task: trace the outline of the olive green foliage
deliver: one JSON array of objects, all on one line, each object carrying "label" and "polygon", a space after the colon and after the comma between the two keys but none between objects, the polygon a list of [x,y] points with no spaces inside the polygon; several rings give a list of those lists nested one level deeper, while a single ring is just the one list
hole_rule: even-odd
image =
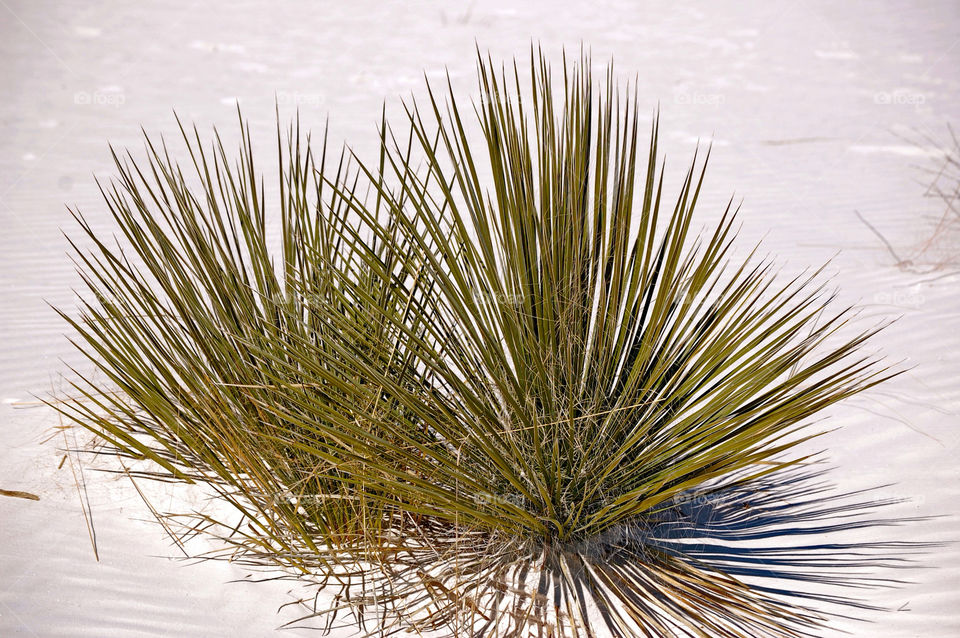
[{"label": "olive green foliage", "polygon": [[283,566],[335,588],[336,599],[318,615],[347,613],[371,633],[437,629],[452,635],[799,636],[823,620],[786,591],[751,585],[741,572],[664,540],[690,512],[678,506],[690,494],[733,494],[760,484],[768,491],[807,459],[793,448],[820,432],[809,425],[824,409],[881,380],[885,372],[858,349],[874,331],[848,333],[849,312],[832,310],[818,273],[779,283],[769,263],[732,255],[735,211],[730,206],[710,233],[692,231],[707,160],[694,160],[678,193],[665,193],[658,161],[658,122],[641,127],[634,88],[592,79],[589,59],[567,62],[555,73],[541,56],[532,55],[529,69],[498,70],[489,58],[479,62],[480,99],[469,105],[438,86],[408,105],[399,128],[382,121],[380,154],[371,161],[315,151],[298,125],[278,134],[279,186],[268,195],[245,127],[236,163],[218,138],[207,148],[195,130],[181,128],[189,158],[184,168],[148,139],[146,161],[115,155],[119,179],[102,189],[120,239],[109,242],[76,215],[86,232],[77,259],[88,290],[79,317],[63,312],[100,375],[77,383],[77,400],[59,407],[155,478],[204,483],[243,515],[239,525],[193,515],[195,529],[216,522],[237,558]]}]

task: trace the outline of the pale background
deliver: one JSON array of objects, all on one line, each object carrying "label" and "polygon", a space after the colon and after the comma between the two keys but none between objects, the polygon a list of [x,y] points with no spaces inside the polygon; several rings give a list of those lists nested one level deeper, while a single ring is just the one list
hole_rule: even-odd
[{"label": "pale background", "polygon": [[[535,41],[553,58],[588,46],[599,69],[612,56],[623,78],[636,78],[645,112],[659,108],[669,179],[678,181],[698,139],[715,142],[700,219],[710,221],[733,191],[743,200],[743,243],[759,240],[791,272],[834,258],[830,270],[845,302],[859,302],[868,318],[901,318],[875,342],[910,371],[891,384],[832,411],[831,425],[845,426],[823,442],[838,468],[832,477],[844,490],[891,483],[881,494],[914,498],[897,513],[942,517],[892,533],[896,539],[958,540],[960,386],[958,236],[943,234],[931,253],[916,255],[943,206],[924,194],[922,169],[936,159],[936,145],[911,143],[926,135],[945,143],[948,123],[960,125],[960,2],[731,2],[344,2],[65,2],[0,0],[0,400],[0,488],[38,493],[40,502],[0,497],[0,636],[267,635],[296,614],[276,608],[300,590],[288,583],[226,584],[251,572],[223,564],[182,565],[128,483],[93,472],[84,473],[101,561],[93,556],[70,462],[59,469],[63,437],[44,443],[58,423],[53,411],[32,405],[32,396],[58,388],[67,364],[82,364],[62,335],[65,327],[45,303],[70,309],[77,281],[60,230],[73,231],[66,205],[79,207],[97,224],[106,222],[93,177],[112,175],[107,143],[141,149],[140,126],[152,133],[174,133],[173,110],[206,132],[214,125],[232,132],[238,99],[265,154],[260,168],[271,170],[275,100],[284,120],[299,109],[303,123],[319,133],[329,115],[332,141],[348,140],[361,152],[372,147],[380,111],[448,70],[458,91],[473,93],[476,46],[500,58],[526,57]],[[860,637],[960,636],[960,555],[955,545],[935,550],[925,567],[899,575],[917,582],[870,600],[902,611],[870,616],[874,624],[835,623]],[[857,217],[859,209],[914,267],[898,267],[894,258]],[[296,629],[280,635],[315,635]]]}]

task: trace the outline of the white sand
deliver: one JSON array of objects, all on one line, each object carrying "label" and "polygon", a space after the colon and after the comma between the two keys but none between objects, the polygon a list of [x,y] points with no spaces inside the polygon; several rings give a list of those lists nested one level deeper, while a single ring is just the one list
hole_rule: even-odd
[{"label": "white sand", "polygon": [[[232,128],[238,98],[264,150],[262,168],[270,169],[274,95],[287,116],[299,105],[304,123],[319,132],[329,112],[334,139],[349,139],[361,152],[372,145],[381,102],[420,88],[422,72],[436,78],[447,65],[459,90],[473,90],[474,42],[500,56],[527,55],[530,39],[540,40],[551,54],[587,42],[599,64],[612,55],[624,76],[638,75],[643,108],[651,112],[659,101],[669,177],[677,181],[697,138],[717,140],[700,217],[709,224],[733,189],[743,198],[744,245],[765,235],[765,248],[792,272],[839,254],[831,267],[844,302],[862,302],[869,317],[903,317],[874,342],[911,369],[899,379],[832,411],[831,425],[845,427],[822,442],[839,468],[832,477],[844,490],[894,483],[881,494],[915,499],[891,514],[941,516],[933,521],[890,531],[884,539],[958,540],[960,371],[960,275],[901,270],[854,214],[859,209],[906,255],[924,237],[941,206],[923,195],[916,166],[929,159],[895,135],[913,129],[943,140],[947,121],[960,127],[960,6],[956,2],[892,3],[772,2],[746,11],[733,2],[694,4],[578,3],[559,8],[549,2],[465,4],[422,2],[383,8],[380,3],[353,1],[331,9],[309,2],[198,4],[179,1],[96,4],[5,0],[0,7],[0,287],[0,488],[36,493],[40,502],[0,497],[0,636],[266,635],[295,614],[275,611],[299,589],[292,583],[227,584],[251,572],[225,563],[183,565],[128,483],[90,470],[85,475],[101,560],[94,560],[69,462],[59,469],[63,438],[42,444],[59,421],[49,408],[14,406],[56,386],[63,360],[84,365],[61,335],[65,328],[43,301],[70,308],[76,279],[59,228],[72,229],[64,204],[78,205],[95,223],[106,221],[91,174],[111,175],[106,142],[140,148],[139,130],[173,132],[172,108],[202,127]],[[936,549],[922,568],[898,572],[916,583],[869,599],[902,611],[872,616],[873,624],[837,622],[835,628],[875,638],[960,635],[960,547]],[[960,256],[955,236],[939,248]]]}]

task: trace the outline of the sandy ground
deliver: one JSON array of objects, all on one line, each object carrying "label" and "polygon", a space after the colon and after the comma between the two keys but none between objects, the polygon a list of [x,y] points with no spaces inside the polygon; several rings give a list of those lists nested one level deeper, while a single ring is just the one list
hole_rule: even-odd
[{"label": "sandy ground", "polygon": [[[947,267],[926,274],[924,262],[902,268],[854,214],[859,209],[904,257],[913,255],[942,207],[924,194],[918,167],[927,165],[935,148],[918,149],[900,136],[945,138],[947,121],[960,127],[960,6],[955,2],[770,2],[744,9],[737,3],[484,3],[422,2],[395,4],[357,0],[335,7],[290,0],[273,3],[101,2],[83,9],[80,3],[0,0],[0,399],[0,488],[35,493],[40,501],[0,497],[0,636],[268,635],[296,614],[277,607],[303,591],[292,583],[227,583],[259,576],[224,563],[183,564],[128,482],[63,459],[64,439],[52,410],[31,405],[32,396],[56,389],[68,364],[83,365],[62,334],[65,328],[45,303],[71,308],[76,280],[60,230],[72,229],[65,204],[79,207],[97,224],[106,219],[92,175],[111,175],[107,142],[140,148],[139,130],[172,133],[174,108],[185,119],[230,130],[238,99],[264,148],[269,150],[275,99],[287,117],[298,108],[305,123],[318,131],[329,114],[333,140],[350,139],[360,152],[371,145],[380,108],[449,70],[457,89],[471,92],[476,44],[498,56],[526,55],[533,39],[555,56],[584,42],[599,64],[613,56],[621,73],[638,81],[643,107],[651,112],[660,104],[669,178],[678,181],[698,138],[715,140],[701,220],[710,222],[733,190],[743,199],[744,244],[760,239],[789,273],[834,257],[830,270],[845,302],[860,302],[868,319],[899,318],[875,343],[910,370],[886,386],[832,411],[830,425],[844,427],[823,441],[837,467],[832,477],[843,490],[889,484],[878,496],[911,497],[895,514],[940,517],[889,532],[884,538],[932,541],[958,540],[960,372],[960,277]],[[870,615],[871,624],[838,621],[831,629],[880,638],[960,635],[960,545],[947,545],[898,575],[915,582],[869,600],[900,611]],[[77,486],[85,483],[100,560],[94,558]],[[960,240],[946,235],[938,246],[939,256],[960,256]],[[315,635],[296,629],[282,635]]]}]

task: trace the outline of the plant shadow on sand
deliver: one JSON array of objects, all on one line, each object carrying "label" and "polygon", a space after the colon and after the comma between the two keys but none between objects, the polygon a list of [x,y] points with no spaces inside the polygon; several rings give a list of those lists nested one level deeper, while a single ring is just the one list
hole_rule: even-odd
[{"label": "plant shadow on sand", "polygon": [[[534,579],[529,568],[512,580],[527,586],[511,588],[512,595],[528,601],[543,615],[548,607],[562,608],[561,591],[579,607],[575,614],[555,612],[560,629],[574,614],[586,619],[596,614],[615,637],[638,635],[617,629],[622,623],[612,605],[635,606],[650,624],[646,629],[671,633],[665,635],[685,635],[682,625],[671,622],[671,615],[695,612],[730,633],[704,635],[750,636],[755,635],[812,636],[838,618],[869,624],[896,610],[839,593],[846,590],[875,590],[896,588],[912,582],[895,576],[890,570],[919,568],[918,559],[942,543],[884,539],[884,529],[931,519],[927,517],[886,516],[888,510],[911,500],[882,496],[888,485],[856,491],[841,492],[829,478],[830,468],[818,462],[743,481],[731,477],[677,496],[672,503],[642,523],[622,527],[581,543],[555,548],[541,548],[541,568]],[[325,617],[323,631],[361,627],[377,618],[362,611],[369,600],[362,595],[352,600],[347,587],[337,595],[338,611],[346,611],[351,621],[336,625],[337,613],[318,609],[316,597],[288,603],[311,611],[285,626],[320,629],[309,621]],[[631,584],[617,593],[625,598],[612,599],[603,591],[619,582]],[[493,630],[492,623],[472,628],[465,635],[482,636]],[[550,636],[556,627],[541,625],[539,635]],[[705,578],[713,581],[713,587],[704,587]]]},{"label": "plant shadow on sand", "polygon": [[[829,593],[831,587],[893,587],[906,581],[879,576],[885,569],[914,567],[914,558],[936,545],[931,543],[882,540],[884,528],[928,520],[924,517],[880,516],[880,512],[910,500],[878,496],[887,486],[842,493],[828,478],[829,469],[798,468],[740,485],[721,485],[686,495],[648,532],[648,542],[665,553],[709,566],[733,577],[752,579],[753,590],[831,604],[839,614],[841,609],[882,610],[854,598]],[[803,586],[814,585],[808,592]]]}]

